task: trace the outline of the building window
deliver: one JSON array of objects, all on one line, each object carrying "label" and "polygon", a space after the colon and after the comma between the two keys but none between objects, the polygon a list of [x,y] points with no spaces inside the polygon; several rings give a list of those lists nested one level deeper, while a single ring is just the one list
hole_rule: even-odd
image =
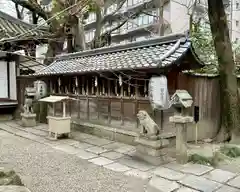
[{"label": "building window", "polygon": [[133,0],[127,0],[127,6],[132,6],[133,4]]},{"label": "building window", "polygon": [[239,7],[239,3],[237,1],[236,3],[236,9],[240,8]]},{"label": "building window", "polygon": [[138,18],[138,26],[141,26],[143,23],[143,15],[140,15]]},{"label": "building window", "polygon": [[149,17],[151,16],[147,15],[143,15],[143,25],[145,25],[149,24]]},{"label": "building window", "polygon": [[85,37],[87,43],[88,42],[92,41],[92,40],[94,37],[95,30],[91,30],[93,31],[89,31],[85,33]]},{"label": "building window", "polygon": [[239,21],[236,21],[236,26],[239,26]]},{"label": "building window", "polygon": [[133,0],[133,5],[138,4],[138,0]]}]

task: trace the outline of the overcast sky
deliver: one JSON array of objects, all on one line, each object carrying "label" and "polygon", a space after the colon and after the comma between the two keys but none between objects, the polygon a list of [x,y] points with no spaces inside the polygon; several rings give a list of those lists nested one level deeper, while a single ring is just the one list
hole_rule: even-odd
[{"label": "overcast sky", "polygon": [[[4,12],[12,16],[17,18],[16,11],[15,12],[15,7],[14,3],[10,0],[0,0],[0,11]],[[24,21],[29,22],[26,13],[25,16]]]}]

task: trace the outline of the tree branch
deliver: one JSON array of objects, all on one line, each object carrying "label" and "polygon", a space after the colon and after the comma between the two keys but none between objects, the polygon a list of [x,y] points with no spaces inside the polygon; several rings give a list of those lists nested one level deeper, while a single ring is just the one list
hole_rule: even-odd
[{"label": "tree branch", "polygon": [[17,18],[21,20],[23,19],[22,15],[23,17],[22,12],[22,11],[19,10],[19,5],[15,3],[15,9],[17,14]]},{"label": "tree branch", "polygon": [[[102,43],[100,42],[105,40],[105,38],[110,38],[111,40],[111,33],[117,30],[121,27],[130,19],[134,19],[140,15],[142,10],[143,9],[139,9],[138,11],[125,18],[119,25],[107,31],[99,36],[99,38],[95,38],[89,43],[92,45],[97,45],[95,46],[91,46],[95,48],[100,47],[98,43]],[[109,43],[110,45],[110,42]]]},{"label": "tree branch", "polygon": [[10,0],[13,2],[16,4],[17,4],[31,11],[32,12],[34,12],[45,20],[46,20],[50,17],[49,16],[50,13],[45,12],[38,3],[32,1],[20,0]]}]

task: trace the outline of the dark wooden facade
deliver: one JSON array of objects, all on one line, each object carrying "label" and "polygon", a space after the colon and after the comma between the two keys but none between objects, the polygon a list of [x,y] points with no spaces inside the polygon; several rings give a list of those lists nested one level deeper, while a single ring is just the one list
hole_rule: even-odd
[{"label": "dark wooden facade", "polygon": [[[89,122],[93,124],[98,124],[127,130],[138,131],[138,122],[136,118],[136,114],[138,110],[143,109],[148,111],[164,132],[170,132],[174,133],[174,126],[169,122],[168,117],[173,114],[174,110],[172,109],[161,111],[153,112],[147,97],[135,97],[131,98],[127,97],[106,96],[94,95],[86,95],[71,93],[67,93],[69,94],[63,93],[59,95],[68,95],[79,100],[69,102],[68,106],[69,112],[74,120],[78,121],[79,123],[84,122]],[[193,110],[194,106],[199,106],[200,110],[199,133],[199,139],[211,138],[215,136],[220,124],[220,113],[219,84],[219,80],[217,76],[199,76],[173,72],[168,73],[168,77],[169,92],[172,93],[177,89],[186,89],[192,96],[194,101],[193,106],[190,110],[190,114],[193,114]],[[19,77],[17,82],[19,91],[18,93],[19,103],[23,104],[24,100],[23,91],[26,86],[31,86],[33,82],[36,78]],[[195,125],[193,124],[188,127],[188,140],[194,140],[195,134]],[[61,110],[61,105],[58,105],[57,111],[60,116]],[[43,78],[43,81],[50,82],[49,78]],[[74,79],[74,75],[69,77]],[[54,79],[50,80],[54,82]]]},{"label": "dark wooden facade", "polygon": [[[65,75],[40,78],[49,84],[49,94],[54,95],[62,95],[76,98],[76,100],[70,101],[67,106],[68,113],[69,113],[74,121],[81,123],[87,122],[88,123],[107,126],[135,132],[139,132],[139,124],[136,115],[139,110],[146,110],[156,122],[164,133],[173,133],[175,132],[173,124],[169,123],[169,116],[173,115],[174,111],[172,108],[162,111],[153,111],[148,98],[148,84],[151,73],[131,72],[132,79],[125,79],[121,73],[114,73],[118,76],[121,74],[123,81],[121,87],[119,84],[119,79],[111,73],[105,73],[104,76],[98,74],[80,75]],[[184,87],[185,82],[180,83],[181,73],[178,69],[172,69],[166,74],[168,81],[168,89],[171,96],[177,89]],[[23,93],[24,87],[31,85],[35,79],[29,78],[19,78],[18,83],[21,91],[19,97],[22,104],[23,100]],[[62,104],[56,104],[56,116],[62,116]],[[124,72],[125,75],[130,73]],[[97,80],[97,87],[95,84]]]}]

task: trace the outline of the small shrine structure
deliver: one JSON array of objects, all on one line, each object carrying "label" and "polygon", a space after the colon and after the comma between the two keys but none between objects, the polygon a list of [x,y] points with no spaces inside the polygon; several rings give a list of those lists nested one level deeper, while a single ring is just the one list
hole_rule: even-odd
[{"label": "small shrine structure", "polygon": [[[140,125],[137,116],[140,110],[145,110],[158,126],[162,138],[168,138],[170,145],[175,138],[175,126],[169,121],[169,117],[174,114],[175,109],[171,108],[163,111],[158,111],[152,110],[148,96],[149,79],[154,76],[163,75],[167,77],[168,90],[171,97],[177,89],[182,86],[178,80],[178,78],[182,70],[194,69],[204,67],[199,61],[194,51],[188,34],[174,34],[142,41],[90,50],[60,56],[51,64],[33,75],[38,79],[44,79],[49,85],[49,90],[51,95],[62,96],[68,96],[77,99],[67,102],[66,109],[71,117],[73,127],[78,128],[84,131],[107,137],[128,143],[133,143],[140,130]],[[57,104],[55,113],[62,114],[62,106]]]}]

